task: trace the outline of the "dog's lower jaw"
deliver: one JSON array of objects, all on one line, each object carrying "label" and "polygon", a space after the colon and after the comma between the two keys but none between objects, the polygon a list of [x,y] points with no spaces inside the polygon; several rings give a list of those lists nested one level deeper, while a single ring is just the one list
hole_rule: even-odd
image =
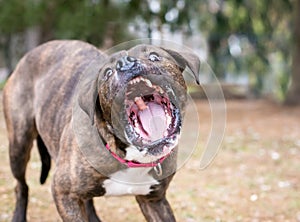
[{"label": "dog's lower jaw", "polygon": [[134,145],[130,145],[130,146],[126,148],[126,155],[124,159],[130,161],[137,161],[141,163],[146,163],[153,162],[147,155],[147,150],[145,149],[141,151],[136,147]]},{"label": "dog's lower jaw", "polygon": [[129,161],[133,161],[141,163],[152,163],[156,162],[162,158],[170,154],[172,150],[172,148],[169,149],[167,148],[162,151],[161,154],[157,155],[150,155],[147,150],[148,149],[145,149],[141,151],[139,151],[139,149],[133,145],[132,145],[126,148],[126,155],[124,159]]}]

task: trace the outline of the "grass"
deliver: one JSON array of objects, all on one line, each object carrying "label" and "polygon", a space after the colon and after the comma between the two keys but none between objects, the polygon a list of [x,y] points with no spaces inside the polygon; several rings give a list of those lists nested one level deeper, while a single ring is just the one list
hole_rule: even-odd
[{"label": "grass", "polygon": [[[204,170],[199,170],[201,152],[208,136],[210,127],[208,104],[203,101],[197,101],[201,118],[201,141],[191,158],[177,173],[168,190],[168,197],[178,221],[183,222],[209,222],[213,221],[226,222],[300,222],[300,176],[299,172],[300,166],[300,108],[286,108],[263,101],[227,101],[228,115],[226,134],[220,151],[211,166]],[[34,148],[28,170],[27,176],[30,189],[30,200],[28,212],[29,222],[42,221],[61,221],[56,211],[50,191],[51,176],[44,186],[39,185],[40,163],[36,149]],[[0,120],[0,205],[0,221],[10,221],[14,205],[13,179],[9,170],[6,135],[2,114]],[[103,221],[126,221],[139,222],[144,220],[133,197],[96,198],[96,208]]]}]

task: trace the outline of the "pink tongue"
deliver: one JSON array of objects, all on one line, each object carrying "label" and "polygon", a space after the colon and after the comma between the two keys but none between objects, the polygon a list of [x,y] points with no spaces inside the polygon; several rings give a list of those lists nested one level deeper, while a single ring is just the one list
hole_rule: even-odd
[{"label": "pink tongue", "polygon": [[148,109],[140,110],[138,113],[141,122],[144,130],[147,132],[151,140],[154,141],[163,138],[163,135],[167,128],[167,121],[165,113],[163,108],[159,105],[155,103],[151,102],[147,103]]}]

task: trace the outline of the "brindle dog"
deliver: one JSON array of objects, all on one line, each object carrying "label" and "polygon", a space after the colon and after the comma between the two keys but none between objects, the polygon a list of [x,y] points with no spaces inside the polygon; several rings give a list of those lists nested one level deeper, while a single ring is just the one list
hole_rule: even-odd
[{"label": "brindle dog", "polygon": [[50,169],[52,159],[56,165],[52,183],[52,192],[57,209],[63,221],[100,221],[96,214],[92,198],[105,195],[134,195],[147,221],[175,221],[174,215],[165,196],[167,188],[176,170],[176,155],[186,97],[186,87],[182,73],[187,66],[197,79],[200,63],[196,55],[185,52],[181,53],[150,45],[138,45],[126,51],[121,51],[111,55],[107,55],[91,45],[80,41],[52,41],[38,47],[26,54],[21,60],[5,86],[3,94],[4,111],[8,133],[10,163],[12,172],[17,181],[16,192],[16,205],[12,221],[26,221],[26,214],[28,199],[28,188],[25,177],[26,166],[30,158],[30,153],[34,140],[36,140],[42,163],[40,182],[44,183]]}]

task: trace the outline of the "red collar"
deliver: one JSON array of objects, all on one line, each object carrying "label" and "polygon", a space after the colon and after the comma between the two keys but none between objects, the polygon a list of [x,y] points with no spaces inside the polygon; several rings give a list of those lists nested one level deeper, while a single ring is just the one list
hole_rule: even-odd
[{"label": "red collar", "polygon": [[127,165],[127,167],[131,168],[146,167],[155,167],[159,165],[166,159],[169,154],[165,156],[164,156],[155,162],[145,163],[141,163],[133,161],[130,161],[123,159],[120,157],[115,153],[111,150],[108,144],[105,145],[107,146],[105,146],[109,152],[110,152],[113,157],[121,163]]}]

